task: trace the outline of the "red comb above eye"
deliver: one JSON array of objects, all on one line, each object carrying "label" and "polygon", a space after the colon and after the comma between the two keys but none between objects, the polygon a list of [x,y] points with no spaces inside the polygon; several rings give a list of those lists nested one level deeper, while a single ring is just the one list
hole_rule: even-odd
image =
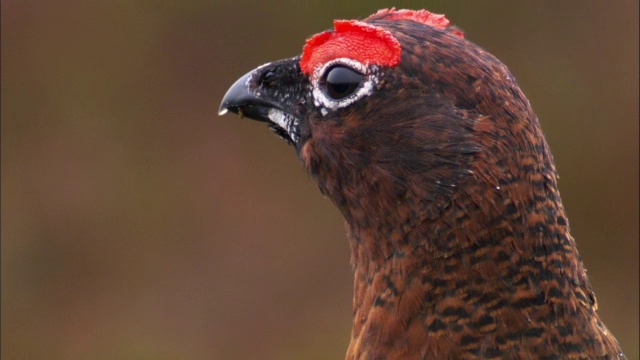
[{"label": "red comb above eye", "polygon": [[[397,39],[388,31],[380,27],[360,21],[352,20],[335,20],[334,25],[334,31],[329,31],[318,34],[308,39],[305,44],[300,62],[301,70],[306,74],[311,74],[316,67],[331,60],[342,57],[356,60],[366,65],[373,64],[385,66],[394,66],[399,63],[401,56],[401,48]],[[426,10],[399,10],[392,9],[383,9],[368,17],[365,21],[378,20],[410,20],[440,29],[448,30],[453,34],[464,39],[464,33],[455,27],[449,28],[450,21],[443,15],[432,13]]]},{"label": "red comb above eye", "polygon": [[355,20],[335,20],[334,25],[334,31],[323,32],[312,37],[306,41],[300,63],[303,73],[311,74],[317,66],[337,58],[348,58],[356,60],[366,65],[373,64],[387,66],[393,66],[399,63],[401,55],[401,48],[399,42],[390,32],[379,27]]}]

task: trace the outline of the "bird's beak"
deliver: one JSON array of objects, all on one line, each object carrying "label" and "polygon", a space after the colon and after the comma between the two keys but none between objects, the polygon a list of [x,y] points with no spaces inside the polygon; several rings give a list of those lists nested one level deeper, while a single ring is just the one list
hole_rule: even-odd
[{"label": "bird's beak", "polygon": [[219,110],[218,115],[222,116],[230,111],[244,117],[260,121],[270,122],[269,113],[270,109],[278,108],[278,105],[259,98],[251,93],[249,89],[249,82],[254,71],[251,71],[240,78],[229,88],[222,100]]},{"label": "bird's beak", "polygon": [[249,72],[236,81],[229,89],[222,100],[218,114],[223,115],[228,112],[232,112],[244,117],[268,123],[270,128],[278,135],[291,144],[298,144],[300,139],[299,130],[300,121],[294,110],[299,104],[304,103],[300,69],[298,65],[298,57],[296,57],[262,65]]}]

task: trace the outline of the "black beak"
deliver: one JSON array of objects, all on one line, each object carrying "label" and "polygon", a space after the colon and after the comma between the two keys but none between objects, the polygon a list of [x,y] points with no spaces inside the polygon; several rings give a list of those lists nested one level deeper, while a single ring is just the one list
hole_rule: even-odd
[{"label": "black beak", "polygon": [[268,113],[269,109],[278,108],[277,104],[271,103],[257,97],[250,92],[249,87],[249,83],[254,71],[251,71],[240,78],[231,86],[223,98],[219,110],[218,115],[223,115],[230,111],[244,117],[260,121],[269,122]]},{"label": "black beak", "polygon": [[270,128],[278,135],[291,144],[297,144],[300,138],[300,108],[307,102],[304,98],[305,91],[308,87],[308,82],[302,74],[298,64],[299,57],[287,59],[263,65],[249,72],[236,81],[226,93],[221,103],[218,114],[223,115],[230,111],[244,117],[268,123]]}]

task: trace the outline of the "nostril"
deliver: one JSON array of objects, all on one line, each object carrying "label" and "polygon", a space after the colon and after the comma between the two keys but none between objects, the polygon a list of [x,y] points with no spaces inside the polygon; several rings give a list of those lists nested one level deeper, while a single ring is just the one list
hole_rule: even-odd
[{"label": "nostril", "polygon": [[275,85],[276,81],[276,73],[272,70],[268,70],[263,73],[259,79],[258,84],[259,86],[264,87],[272,87]]}]

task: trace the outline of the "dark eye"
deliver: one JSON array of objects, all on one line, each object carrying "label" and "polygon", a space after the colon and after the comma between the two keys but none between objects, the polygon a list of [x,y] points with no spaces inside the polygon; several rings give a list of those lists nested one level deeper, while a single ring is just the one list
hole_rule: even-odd
[{"label": "dark eye", "polygon": [[339,65],[329,69],[326,73],[324,82],[325,92],[328,96],[335,100],[340,100],[352,94],[359,86],[364,78],[364,75],[346,66]]}]

